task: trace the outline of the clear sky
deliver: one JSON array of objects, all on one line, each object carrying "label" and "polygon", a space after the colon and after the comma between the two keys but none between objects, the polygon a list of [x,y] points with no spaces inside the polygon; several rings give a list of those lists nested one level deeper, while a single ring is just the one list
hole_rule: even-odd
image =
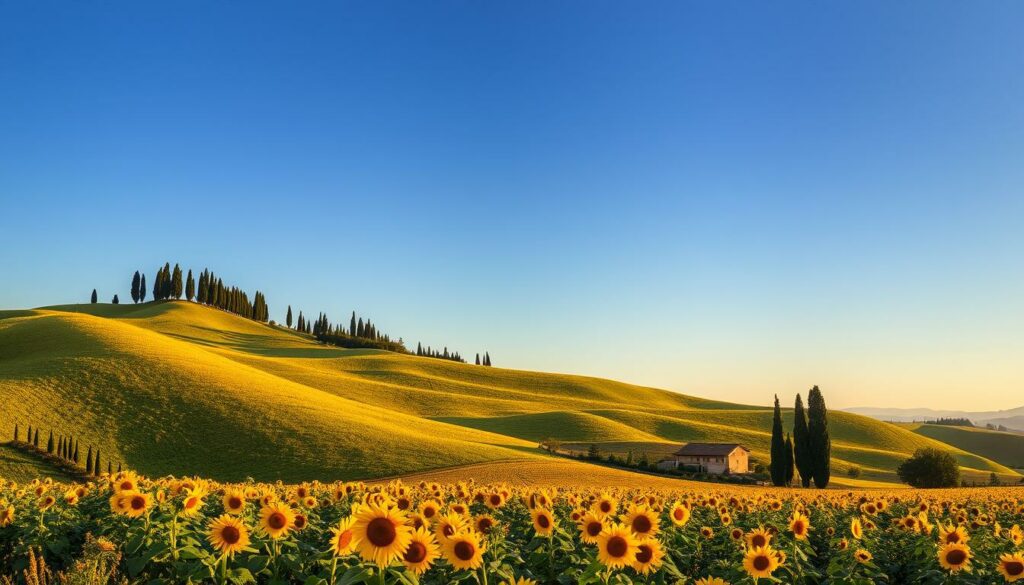
[{"label": "clear sky", "polygon": [[152,275],[165,260],[215,270],[229,282],[266,292],[274,318],[282,320],[286,306],[343,319],[354,308],[397,336],[472,353],[489,349],[496,365],[602,376],[728,400],[763,404],[819,384],[831,407],[872,405],[991,409],[1024,405],[1024,2],[1007,2],[584,2],[6,2],[0,5],[0,308],[87,301],[91,289],[126,299],[133,270]]}]

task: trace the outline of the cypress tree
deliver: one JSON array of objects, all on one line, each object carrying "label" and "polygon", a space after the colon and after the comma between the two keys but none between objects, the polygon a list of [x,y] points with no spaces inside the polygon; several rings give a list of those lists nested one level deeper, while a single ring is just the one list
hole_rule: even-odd
[{"label": "cypress tree", "polygon": [[475,361],[475,365],[481,365],[480,355],[478,352],[476,355]]},{"label": "cypress tree", "polygon": [[357,325],[356,316],[355,312],[353,310],[350,322],[350,330],[349,334],[352,336],[356,336],[357,329]]},{"label": "cypress tree", "polygon": [[55,449],[55,444],[52,430],[51,429],[49,436],[46,449],[48,454],[53,454]]},{"label": "cypress tree", "polygon": [[18,423],[15,424],[14,435],[14,441],[17,442],[19,441],[19,428]]},{"label": "cypress tree", "polygon": [[191,269],[189,269],[187,276],[185,290],[185,295],[187,300],[191,302],[195,297],[195,281]]},{"label": "cypress tree", "polygon": [[131,296],[134,304],[139,302],[141,279],[139,271],[135,271],[132,279],[131,290]]},{"label": "cypress tree", "polygon": [[98,297],[96,289],[93,289],[91,296],[91,303],[95,305],[98,301]]},{"label": "cypress tree", "polygon": [[288,305],[286,317],[286,326],[291,329],[293,320],[292,311],[290,305]]},{"label": "cypress tree", "polygon": [[176,263],[173,270],[173,274],[171,282],[171,295],[176,299],[181,299],[183,292],[183,287],[182,272],[179,265]]},{"label": "cypress tree", "polygon": [[101,449],[97,448],[94,459],[93,464],[93,475],[99,475],[101,468],[100,464],[101,462],[101,457],[100,450]]},{"label": "cypress tree", "polygon": [[108,460],[107,467],[107,472],[108,476],[111,475],[112,475],[112,462],[109,462]]},{"label": "cypress tree", "polygon": [[117,294],[113,295],[112,304],[119,304],[119,298]]},{"label": "cypress tree", "polygon": [[74,442],[74,446],[73,450],[72,459],[76,465],[80,462],[79,456],[79,443],[77,439]]},{"label": "cypress tree", "polygon": [[784,468],[785,474],[785,485],[790,487],[795,476],[793,445],[791,435],[787,432],[785,443],[785,464]]},{"label": "cypress tree", "polygon": [[799,473],[802,487],[809,487],[813,477],[813,465],[810,452],[807,421],[801,396],[797,394],[794,412],[794,427],[792,436],[794,447],[794,458],[796,467]]},{"label": "cypress tree", "polygon": [[86,471],[88,475],[93,475],[93,455],[91,445],[90,445],[87,452]]},{"label": "cypress tree", "polygon": [[160,285],[161,291],[161,298],[165,300],[170,298],[172,290],[171,277],[172,274],[169,262],[165,262],[161,275],[161,281]]},{"label": "cypress tree", "polygon": [[39,433],[38,426],[35,430],[33,439],[33,443],[34,447],[38,449],[39,447]]},{"label": "cypress tree", "polygon": [[820,489],[826,488],[830,480],[830,454],[831,448],[827,420],[827,411],[823,397],[818,387],[814,386],[810,391],[808,397],[808,423],[809,451],[813,479],[815,486]]},{"label": "cypress tree", "polygon": [[62,436],[58,437],[56,454],[59,458],[64,458],[64,441]]},{"label": "cypress tree", "polygon": [[139,294],[140,298],[140,302],[144,302],[146,297],[147,291],[146,279],[145,274],[141,274],[140,290]]},{"label": "cypress tree", "polygon": [[773,422],[770,449],[770,462],[769,467],[772,484],[776,486],[781,486],[785,484],[785,443],[783,435],[783,426],[780,403],[776,394],[775,398]]}]

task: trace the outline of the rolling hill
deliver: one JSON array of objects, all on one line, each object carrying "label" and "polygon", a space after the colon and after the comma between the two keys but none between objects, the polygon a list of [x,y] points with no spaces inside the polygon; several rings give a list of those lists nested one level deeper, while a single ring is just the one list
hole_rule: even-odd
[{"label": "rolling hill", "polygon": [[[484,367],[375,350],[349,350],[317,344],[311,337],[182,300],[134,305],[70,305],[0,312],[0,391],[7,399],[0,409],[0,429],[13,429],[14,423],[52,429],[103,450],[105,461],[121,462],[148,475],[195,473],[227,480],[253,479],[294,481],[374,478],[492,462],[529,460],[538,465],[551,459],[535,445],[548,437],[581,444],[597,443],[622,450],[665,447],[691,440],[742,442],[766,462],[772,411],[597,378]],[[972,450],[948,446],[931,437],[858,415],[834,411],[830,416],[836,480],[852,464],[861,468],[866,479],[894,481],[894,467],[917,447],[934,446],[951,449],[967,472],[987,476],[993,470],[1009,479],[1018,477],[1015,471]]]},{"label": "rolling hill", "polygon": [[982,428],[916,423],[904,423],[900,425],[920,435],[929,437],[985,457],[1008,467],[1020,470],[1024,468],[1024,434],[986,429]]}]

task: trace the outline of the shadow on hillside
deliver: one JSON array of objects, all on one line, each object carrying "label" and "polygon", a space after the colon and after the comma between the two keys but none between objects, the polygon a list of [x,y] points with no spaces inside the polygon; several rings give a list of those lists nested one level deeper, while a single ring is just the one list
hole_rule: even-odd
[{"label": "shadow on hillside", "polygon": [[216,328],[192,324],[191,328],[217,336],[220,340],[212,341],[207,337],[194,336],[178,333],[164,333],[170,337],[208,347],[223,347],[255,355],[266,357],[301,358],[315,359],[346,358],[381,354],[382,350],[368,349],[347,349],[318,344],[311,340],[306,340],[311,347],[272,347],[281,340],[270,335],[252,334],[227,331]]}]

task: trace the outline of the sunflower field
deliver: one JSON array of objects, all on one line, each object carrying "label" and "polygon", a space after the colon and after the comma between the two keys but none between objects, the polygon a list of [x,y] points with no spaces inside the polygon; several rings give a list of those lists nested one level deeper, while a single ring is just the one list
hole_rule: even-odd
[{"label": "sunflower field", "polygon": [[85,484],[63,484],[45,480],[23,484],[0,482],[0,583],[211,583],[396,584],[673,583],[711,585],[750,583],[1000,583],[1024,580],[1023,489],[1005,488],[928,491],[800,491],[769,488],[713,487],[673,491],[479,485],[469,481],[451,485],[390,483],[222,484],[197,478],[148,479],[127,471]]}]

